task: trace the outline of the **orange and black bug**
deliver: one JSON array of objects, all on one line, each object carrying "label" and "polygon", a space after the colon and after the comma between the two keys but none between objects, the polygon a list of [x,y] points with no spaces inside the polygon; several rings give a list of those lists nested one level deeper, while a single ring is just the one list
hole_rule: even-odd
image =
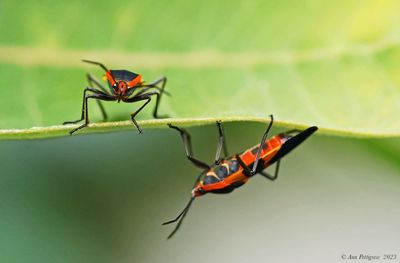
[{"label": "orange and black bug", "polygon": [[[267,140],[268,134],[273,123],[273,117],[271,114],[271,120],[262,138],[261,143],[239,154],[228,157],[227,148],[225,142],[223,129],[221,123],[217,122],[219,134],[219,141],[214,162],[211,166],[193,157],[192,152],[190,134],[185,130],[169,124],[169,127],[179,131],[184,144],[187,158],[196,166],[203,170],[196,180],[191,193],[191,197],[189,202],[180,214],[174,219],[163,223],[164,226],[178,221],[176,227],[168,237],[168,239],[172,237],[179,228],[191,205],[195,198],[208,193],[215,193],[219,194],[228,193],[241,186],[247,182],[249,178],[256,174],[259,174],[273,182],[278,176],[280,161],[283,157],[314,133],[318,128],[315,126],[310,127],[303,131],[292,130],[284,133],[279,134]],[[273,176],[263,170],[276,162],[275,172]],[[224,151],[225,158],[220,158],[222,148]]]},{"label": "orange and black bug", "polygon": [[[83,101],[81,119],[74,121],[67,121],[62,124],[74,124],[84,120],[84,124],[70,131],[71,134],[85,127],[89,124],[88,109],[88,99],[93,99],[97,101],[103,116],[103,120],[107,120],[107,115],[101,102],[102,101],[113,101],[131,103],[141,101],[145,101],[145,103],[137,110],[131,114],[131,119],[140,134],[142,131],[135,119],[135,117],[151,100],[152,95],[156,95],[156,102],[153,114],[154,118],[159,118],[157,113],[159,104],[162,94],[167,93],[165,94],[170,95],[164,90],[167,80],[165,76],[149,84],[145,84],[140,75],[131,71],[123,70],[109,70],[102,63],[86,60],[81,60],[84,62],[94,64],[99,66],[106,72],[105,76],[109,86],[109,91],[98,81],[93,76],[89,74],[86,76],[90,87],[86,87],[83,94]],[[87,92],[91,92],[88,95]]]}]

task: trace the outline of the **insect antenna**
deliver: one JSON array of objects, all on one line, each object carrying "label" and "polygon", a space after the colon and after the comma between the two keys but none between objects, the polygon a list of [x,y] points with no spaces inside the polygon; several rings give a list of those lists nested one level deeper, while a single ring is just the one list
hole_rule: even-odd
[{"label": "insect antenna", "polygon": [[180,227],[182,223],[182,222],[191,206],[191,205],[195,198],[193,195],[190,200],[183,210],[175,219],[162,223],[162,225],[165,225],[173,223],[177,221],[178,221],[177,226],[176,224],[175,228],[170,234],[167,238],[168,239],[169,239],[177,232]]},{"label": "insect antenna", "polygon": [[103,64],[102,63],[89,60],[82,59],[82,63],[83,62],[96,65],[100,66],[102,69],[106,71],[106,73],[108,73],[112,78],[115,84],[116,82],[114,76],[112,75],[110,70]]},{"label": "insect antenna", "polygon": [[108,71],[108,68],[104,65],[102,63],[89,60],[83,59],[82,58],[82,62],[88,63],[100,66],[100,67],[106,71]]}]

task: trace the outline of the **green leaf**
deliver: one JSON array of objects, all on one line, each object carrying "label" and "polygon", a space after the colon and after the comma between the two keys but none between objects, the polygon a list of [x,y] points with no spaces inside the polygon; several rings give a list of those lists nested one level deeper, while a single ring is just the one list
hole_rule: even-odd
[{"label": "green leaf", "polygon": [[[83,58],[101,61],[113,70],[123,68],[140,73],[148,83],[163,75],[168,77],[167,89],[173,96],[162,96],[160,114],[168,114],[172,119],[151,120],[153,102],[137,117],[143,127],[165,127],[168,122],[190,125],[201,125],[219,120],[226,121],[268,121],[269,114],[274,114],[278,126],[299,128],[317,124],[323,133],[359,137],[400,137],[400,57],[399,18],[400,5],[399,1],[336,1],[328,3],[317,1],[237,1],[209,1],[192,2],[174,0],[170,1],[124,1],[110,7],[109,1],[96,1],[56,3],[48,1],[8,1],[0,11],[0,77],[2,84],[0,96],[0,139],[45,138],[66,135],[71,128],[58,126],[65,121],[80,117],[83,90],[86,85],[85,72],[91,72],[100,79],[103,73],[100,69],[80,62]],[[119,130],[133,127],[127,120],[139,104],[106,103],[111,123],[101,123],[101,117],[95,103],[89,103],[92,126],[81,133]],[[62,16],[58,14],[74,14]]]}]

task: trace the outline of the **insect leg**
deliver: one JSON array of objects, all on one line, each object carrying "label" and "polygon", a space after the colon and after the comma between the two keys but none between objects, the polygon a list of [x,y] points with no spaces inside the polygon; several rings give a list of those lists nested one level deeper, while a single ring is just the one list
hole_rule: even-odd
[{"label": "insect leg", "polygon": [[156,104],[153,113],[153,117],[156,118],[164,118],[168,117],[167,115],[159,116],[157,115],[158,111],[159,104],[161,99],[162,94],[163,95],[165,87],[167,80],[167,78],[165,77],[160,78],[160,79],[153,83],[153,85],[158,85],[156,84],[161,83],[161,89],[159,94],[156,99]]},{"label": "insect leg", "polygon": [[185,148],[185,152],[187,157],[193,164],[199,168],[204,169],[210,169],[210,166],[203,162],[193,157],[191,141],[191,137],[189,133],[184,129],[179,128],[179,127],[168,124],[169,127],[176,130],[180,132],[181,137]]},{"label": "insect leg", "polygon": [[108,94],[109,94],[109,91],[94,77],[90,74],[87,74],[86,77],[88,82],[91,87],[97,86],[95,87],[97,87],[103,91],[103,93]]},{"label": "insect leg", "polygon": [[[158,80],[150,84],[140,86],[145,88],[135,95],[137,96],[140,95],[140,96],[145,94],[142,94],[148,90],[148,89],[155,88],[159,91],[157,92],[152,92],[151,91],[152,95],[156,95],[156,103],[155,107],[153,111],[153,117],[156,118],[165,118],[169,117],[167,115],[159,116],[158,115],[158,109],[162,94],[166,93],[166,94],[170,95],[170,94],[164,91],[167,80],[167,78],[165,77],[163,77]],[[160,82],[161,84],[161,88],[160,88],[157,86]]]},{"label": "insect leg", "polygon": [[267,129],[264,134],[261,140],[261,142],[257,152],[255,161],[252,168],[251,173],[253,176],[256,172],[256,171],[260,157],[261,151],[265,142],[265,141],[268,136],[268,134],[272,126],[273,122],[273,115],[270,115],[270,117],[271,119],[269,124],[268,125]]},{"label": "insect leg", "polygon": [[[110,94],[108,92],[102,84],[94,78],[91,74],[87,74],[86,76],[89,84],[89,86],[96,86],[100,89],[106,94]],[[100,100],[96,100],[100,109],[102,113],[103,119],[103,121],[106,121],[108,118],[107,114]]]},{"label": "insect leg", "polygon": [[272,181],[276,180],[278,176],[279,172],[280,161],[279,159],[276,163],[275,171],[274,176],[272,176],[266,172],[262,171],[258,173],[260,174],[264,177]]},{"label": "insect leg", "polygon": [[[157,90],[161,93],[165,94],[169,96],[171,96],[171,94],[164,89],[164,88],[166,84],[166,77],[163,77],[158,80],[154,82],[149,84],[145,84],[138,86],[135,87],[136,89],[141,88],[141,90],[135,95],[140,95],[153,88]],[[162,82],[162,88],[158,87],[157,85]]]},{"label": "insect leg", "polygon": [[84,119],[85,107],[86,107],[85,104],[86,93],[89,91],[93,92],[93,93],[105,96],[109,96],[109,95],[104,93],[101,91],[94,88],[88,87],[87,86],[84,90],[83,94],[83,98],[82,109],[81,118],[75,121],[67,121],[63,123],[63,125],[68,124],[74,124],[83,120]]},{"label": "insect leg", "polygon": [[250,176],[254,175],[252,173],[252,171],[244,162],[240,157],[238,154],[236,155],[235,156],[238,161],[241,167],[242,165],[244,172],[244,173],[246,176]]},{"label": "insect leg", "polygon": [[219,139],[216,153],[215,160],[215,164],[219,164],[221,160],[220,158],[221,154],[221,150],[223,149],[225,159],[228,155],[224,132],[221,121],[216,121],[219,133]]},{"label": "insect leg", "polygon": [[146,97],[148,96],[142,98],[134,101],[146,100],[146,101],[139,109],[132,113],[131,114],[131,119],[134,124],[136,127],[140,135],[142,132],[142,131],[140,127],[135,119],[135,117],[147,104],[151,101],[151,97],[150,96]]},{"label": "insect leg", "polygon": [[140,95],[136,94],[136,95],[128,99],[125,99],[124,102],[129,102],[127,103],[134,102],[135,102],[143,100],[147,100],[140,108],[133,113],[131,115],[131,119],[134,124],[138,130],[140,135],[141,132],[142,134],[142,131],[139,126],[135,119],[135,117],[151,100],[151,96],[154,95],[159,95],[158,92],[154,91],[155,92],[151,92]]},{"label": "insect leg", "polygon": [[[161,98],[161,96],[165,93],[169,95],[171,95],[170,94],[164,91],[167,80],[167,78],[165,77],[163,77],[150,84],[144,85],[142,86],[147,88],[141,91],[136,95],[141,95],[150,88],[155,88],[160,92],[155,93],[156,97],[156,104],[153,113],[153,117],[156,118],[165,118],[169,116],[158,116],[158,109]],[[161,88],[160,88],[156,85],[160,84],[161,82]]]},{"label": "insect leg", "polygon": [[115,98],[108,95],[101,94],[97,93],[98,94],[89,94],[84,97],[84,102],[82,114],[84,117],[85,123],[78,127],[74,129],[69,132],[71,135],[75,132],[85,127],[89,124],[88,109],[87,104],[88,106],[88,99],[91,98],[97,100],[103,100],[108,101],[115,100]]}]

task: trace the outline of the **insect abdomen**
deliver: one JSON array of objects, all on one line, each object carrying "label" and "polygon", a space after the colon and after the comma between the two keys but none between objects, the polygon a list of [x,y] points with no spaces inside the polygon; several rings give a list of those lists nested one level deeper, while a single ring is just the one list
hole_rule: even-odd
[{"label": "insect abdomen", "polygon": [[[259,164],[256,171],[265,169],[269,164],[269,162],[273,157],[279,150],[282,145],[287,139],[287,138],[282,135],[278,135],[273,137],[269,140],[265,142],[262,148],[260,155],[260,160]],[[257,152],[259,148],[259,144],[258,144],[241,154],[240,156],[244,163],[251,168],[252,168],[253,165],[257,157]]]}]

